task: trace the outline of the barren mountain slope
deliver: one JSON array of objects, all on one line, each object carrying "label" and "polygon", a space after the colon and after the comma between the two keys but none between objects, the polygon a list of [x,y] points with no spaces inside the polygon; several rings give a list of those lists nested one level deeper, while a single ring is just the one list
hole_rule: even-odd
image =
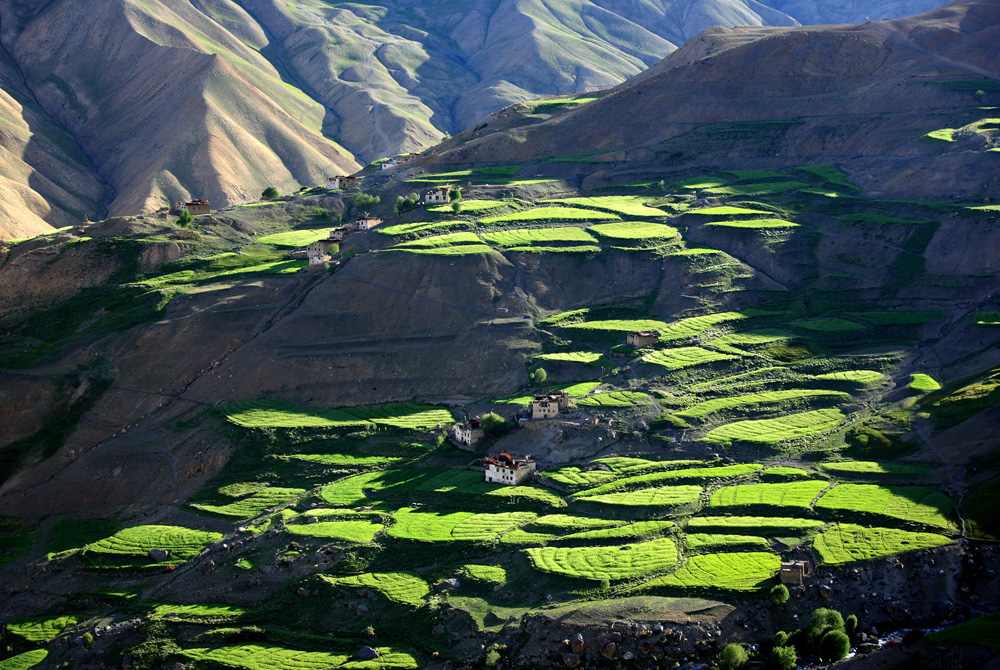
[{"label": "barren mountain slope", "polygon": [[140,2],[85,4],[56,0],[33,15],[9,4],[3,10],[3,42],[19,64],[42,106],[70,130],[115,192],[108,208],[112,214],[154,209],[184,197],[207,197],[220,206],[258,195],[268,183],[287,189],[320,181],[325,169],[356,169],[352,158],[320,134],[323,108],[296,89],[282,82],[276,70],[255,50],[267,41],[240,9],[229,2],[205,3],[206,12],[213,9],[228,26],[222,25],[184,0],[152,3]]},{"label": "barren mountain slope", "polygon": [[1000,102],[1000,87],[997,51],[1000,40],[1000,2],[959,3],[918,17],[860,25],[783,28],[715,28],[699,36],[643,74],[599,100],[541,123],[518,122],[501,133],[488,126],[443,144],[441,162],[487,161],[503,155],[514,161],[564,154],[593,154],[592,160],[664,161],[667,155],[691,164],[725,164],[757,159],[762,166],[794,159],[803,162],[849,161],[848,167],[864,187],[898,195],[987,195],[997,184],[995,171],[973,168],[997,154],[982,155],[994,142],[992,125],[976,126],[939,142],[924,135],[942,128],[960,129],[991,116],[990,106]]},{"label": "barren mountain slope", "polygon": [[44,232],[81,221],[84,215],[96,216],[101,213],[104,187],[89,161],[70,136],[50,120],[27,89],[16,66],[4,49],[0,48],[0,238],[18,238]]}]

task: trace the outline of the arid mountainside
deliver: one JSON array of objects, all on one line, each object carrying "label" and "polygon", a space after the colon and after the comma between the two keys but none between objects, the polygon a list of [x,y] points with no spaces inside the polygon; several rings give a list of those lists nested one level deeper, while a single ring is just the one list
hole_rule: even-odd
[{"label": "arid mountainside", "polygon": [[285,191],[318,183],[329,173],[357,169],[352,156],[363,162],[425,147],[476,124],[506,104],[533,98],[608,89],[643,71],[695,35],[714,25],[794,25],[804,22],[849,22],[914,13],[940,4],[935,0],[780,6],[734,0],[622,3],[599,0],[499,0],[354,3],[260,0],[192,0],[93,2],[3,0],[0,4],[0,90],[17,104],[4,103],[0,146],[13,156],[5,162],[0,203],[0,236],[14,237],[105,215],[133,214],[190,197],[205,197],[221,207],[257,196],[267,184]]},{"label": "arid mountainside", "polygon": [[1000,102],[1000,2],[964,2],[915,17],[857,25],[780,28],[716,28],[705,32],[656,65],[598,100],[548,119],[512,108],[441,146],[435,160],[444,163],[474,162],[505,154],[512,160],[529,160],[561,155],[577,163],[631,164],[637,169],[675,165],[781,166],[789,161],[842,163],[858,184],[872,192],[901,197],[989,196],[997,191],[999,173],[982,165],[1000,166],[994,107]]},{"label": "arid mountainside", "polygon": [[[93,195],[87,208],[78,203],[71,210],[77,222],[84,214],[99,215],[103,204],[112,215],[155,209],[184,198],[204,197],[221,206],[258,196],[268,184],[287,190],[321,181],[325,172],[341,169],[351,171],[359,167],[348,154],[320,133],[324,108],[282,80],[277,70],[257,51],[268,42],[259,28],[233,3],[203,3],[203,8],[218,13],[219,21],[183,0],[154,3],[124,2],[81,3],[58,1],[45,4],[8,2],[0,7],[0,39],[20,70],[39,106],[74,138],[88,159],[75,155],[70,164],[91,162],[90,181],[103,180],[108,186],[107,198]],[[19,123],[36,128],[37,142],[73,145],[73,141],[29,107]],[[21,183],[25,201],[48,199],[47,188],[30,186],[37,178],[26,168]],[[0,221],[0,234],[15,236],[14,217]],[[44,176],[46,163],[22,152],[31,166]],[[64,216],[41,217],[51,224],[64,223]]]}]

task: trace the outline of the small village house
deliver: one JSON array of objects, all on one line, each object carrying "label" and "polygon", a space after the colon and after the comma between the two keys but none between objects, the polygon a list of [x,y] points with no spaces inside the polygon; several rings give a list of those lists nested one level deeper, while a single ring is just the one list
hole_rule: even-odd
[{"label": "small village house", "polygon": [[339,176],[329,177],[327,181],[327,189],[332,190],[344,190],[355,187],[358,182],[358,178],[353,176],[337,175]]},{"label": "small village house", "polygon": [[456,423],[453,427],[453,434],[455,441],[461,444],[472,446],[478,443],[485,437],[485,433],[478,418],[474,418],[462,423]]},{"label": "small village house", "polygon": [[424,197],[424,204],[447,204],[450,200],[449,194],[452,187],[438,187],[425,192]]},{"label": "small village house", "polygon": [[384,171],[394,168],[399,164],[396,158],[392,158],[384,161],[380,164],[380,168]]},{"label": "small village house", "polygon": [[796,560],[794,561],[782,562],[780,566],[780,579],[783,584],[800,584],[812,577],[813,571],[811,562],[807,560]]},{"label": "small village house", "polygon": [[383,223],[383,219],[367,214],[355,220],[355,228],[358,230],[369,230]]},{"label": "small village house", "polygon": [[170,213],[178,214],[182,211],[186,211],[193,216],[203,215],[211,213],[210,204],[207,200],[195,199],[187,203],[181,202],[176,203]]},{"label": "small village house", "polygon": [[561,411],[565,411],[569,406],[569,395],[564,391],[556,391],[548,393],[535,395],[530,407],[530,414],[532,419],[549,419],[558,416]]},{"label": "small village house", "polygon": [[638,348],[649,346],[658,342],[660,338],[658,333],[650,331],[634,331],[627,334],[626,344],[633,347]]},{"label": "small village house", "polygon": [[501,453],[498,457],[485,459],[486,466],[485,477],[486,483],[495,483],[516,486],[536,472],[536,462],[529,457],[524,459],[515,459],[506,453]]},{"label": "small village house", "polygon": [[332,235],[326,239],[319,240],[309,245],[306,250],[309,263],[308,264],[309,268],[318,268],[323,266],[323,264],[332,260],[331,250],[335,247],[342,237],[338,239],[334,239]]},{"label": "small village house", "polygon": [[333,229],[330,232],[328,238],[337,242],[343,241],[346,235],[350,232],[349,228],[341,226]]}]

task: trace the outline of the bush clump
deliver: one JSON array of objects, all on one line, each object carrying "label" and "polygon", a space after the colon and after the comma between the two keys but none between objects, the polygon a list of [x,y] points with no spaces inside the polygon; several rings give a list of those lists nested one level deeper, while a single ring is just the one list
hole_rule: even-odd
[{"label": "bush clump", "polygon": [[782,605],[788,602],[790,596],[788,588],[783,584],[777,584],[770,591],[770,598],[775,605]]},{"label": "bush clump", "polygon": [[742,646],[738,644],[729,644],[721,652],[719,658],[719,668],[722,670],[736,670],[744,666],[748,660],[748,655]]},{"label": "bush clump", "polygon": [[822,659],[832,662],[838,661],[844,658],[850,650],[850,641],[846,633],[840,630],[833,630],[826,633],[821,640],[819,650],[819,654]]}]

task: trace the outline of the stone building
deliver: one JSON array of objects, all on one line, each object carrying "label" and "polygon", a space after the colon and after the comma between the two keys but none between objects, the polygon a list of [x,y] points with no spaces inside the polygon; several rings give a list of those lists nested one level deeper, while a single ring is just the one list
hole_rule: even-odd
[{"label": "stone building", "polygon": [[535,395],[529,407],[530,413],[532,419],[545,419],[557,417],[561,411],[565,411],[569,406],[569,395],[564,391],[556,391],[548,393]]},{"label": "stone building", "polygon": [[438,187],[425,192],[424,197],[424,204],[446,204],[450,202],[449,194],[450,194],[451,187]]},{"label": "stone building", "polygon": [[358,178],[354,176],[337,175],[339,176],[329,177],[327,181],[327,189],[332,190],[344,190],[355,187],[358,182]]},{"label": "stone building", "polygon": [[655,344],[659,341],[660,337],[657,333],[650,331],[637,331],[628,333],[626,341],[626,344],[635,348],[639,348]]},{"label": "stone building", "polygon": [[813,574],[813,570],[811,562],[807,560],[796,560],[794,561],[782,562],[780,566],[780,579],[783,584],[800,584],[805,580],[811,578]]},{"label": "stone building", "polygon": [[309,245],[306,249],[309,264],[309,268],[316,268],[321,267],[327,262],[332,261],[332,256],[331,251],[337,244],[341,240],[332,238],[332,236],[326,239],[316,241]]},{"label": "stone building", "polygon": [[462,423],[456,423],[453,427],[453,433],[455,441],[459,443],[471,446],[479,442],[485,437],[485,433],[481,426],[481,422],[479,418],[474,418]]},{"label": "stone building", "polygon": [[369,230],[383,223],[383,219],[367,214],[367,213],[363,216],[358,218],[355,222],[355,228],[358,230]]},{"label": "stone building", "polygon": [[211,213],[210,204],[207,200],[195,199],[186,203],[179,203],[175,206],[175,210],[178,214],[182,210],[186,210],[193,216],[203,215]]},{"label": "stone building", "polygon": [[498,457],[485,459],[486,467],[484,480],[488,483],[495,483],[516,486],[536,472],[536,462],[528,457],[524,459],[515,459],[506,453],[501,453]]}]

